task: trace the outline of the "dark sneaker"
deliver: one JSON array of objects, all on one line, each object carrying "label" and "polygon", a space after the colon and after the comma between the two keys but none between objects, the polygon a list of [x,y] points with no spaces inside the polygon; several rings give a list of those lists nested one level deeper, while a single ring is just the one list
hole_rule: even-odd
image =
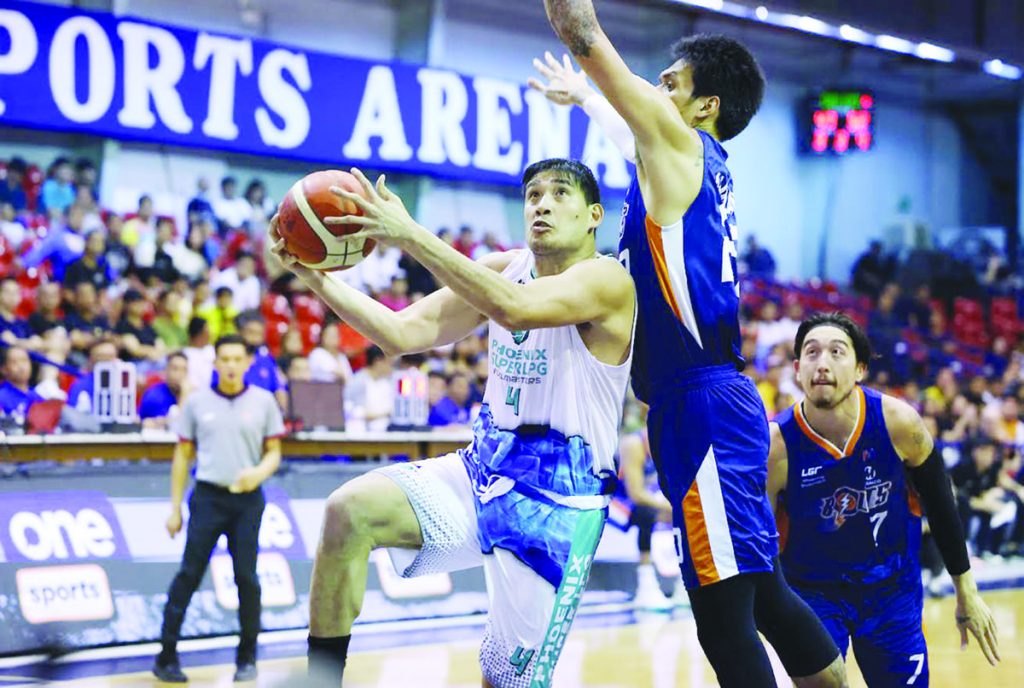
[{"label": "dark sneaker", "polygon": [[234,676],[234,682],[244,682],[257,680],[257,666],[253,663],[244,663],[237,666]]},{"label": "dark sneaker", "polygon": [[187,683],[188,679],[182,670],[178,661],[163,663],[157,660],[152,667],[152,672],[156,678],[162,682],[171,683]]}]

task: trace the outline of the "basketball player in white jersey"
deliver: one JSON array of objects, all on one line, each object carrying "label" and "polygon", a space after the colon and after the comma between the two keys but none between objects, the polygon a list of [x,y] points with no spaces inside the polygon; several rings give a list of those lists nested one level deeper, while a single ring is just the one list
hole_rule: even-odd
[{"label": "basketball player in white jersey", "polygon": [[311,585],[309,657],[311,678],[319,685],[337,686],[342,676],[352,625],[361,608],[370,550],[386,546],[400,575],[411,576],[484,566],[491,608],[479,656],[485,687],[547,687],[587,580],[615,481],[617,434],[631,362],[635,307],[633,281],[617,261],[595,253],[595,234],[604,214],[591,170],[572,160],[547,160],[529,167],[523,177],[527,249],[487,255],[477,263],[463,256],[415,222],[380,179],[375,187],[356,171],[369,201],[336,188],[335,193],[360,205],[364,217],[328,218],[324,222],[362,225],[351,241],[371,238],[402,248],[429,269],[447,287],[396,313],[329,275],[302,268],[286,253],[272,220],[271,238],[276,252],[337,314],[392,355],[422,351],[459,340],[488,322],[489,378],[471,446],[447,456],[377,469],[343,485],[329,497]]}]

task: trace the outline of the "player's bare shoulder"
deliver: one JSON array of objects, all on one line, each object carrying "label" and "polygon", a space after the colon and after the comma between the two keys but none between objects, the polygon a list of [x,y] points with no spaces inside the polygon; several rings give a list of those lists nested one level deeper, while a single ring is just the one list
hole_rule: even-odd
[{"label": "player's bare shoulder", "polygon": [[934,443],[919,413],[906,401],[887,395],[882,395],[882,410],[887,431],[894,448],[899,456],[910,465],[917,465],[924,461],[930,453]]},{"label": "player's bare shoulder", "polygon": [[525,249],[512,249],[508,250],[489,253],[479,258],[477,262],[497,272],[502,272],[516,259],[521,256]]}]

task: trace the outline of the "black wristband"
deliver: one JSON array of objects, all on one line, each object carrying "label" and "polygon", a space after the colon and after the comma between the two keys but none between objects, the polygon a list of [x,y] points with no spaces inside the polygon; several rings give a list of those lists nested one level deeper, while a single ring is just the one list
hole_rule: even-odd
[{"label": "black wristband", "polygon": [[961,575],[970,569],[970,563],[964,533],[948,477],[945,472],[943,461],[936,448],[920,466],[909,468],[910,478],[920,497],[924,511],[928,518],[931,532],[947,570],[953,576]]}]

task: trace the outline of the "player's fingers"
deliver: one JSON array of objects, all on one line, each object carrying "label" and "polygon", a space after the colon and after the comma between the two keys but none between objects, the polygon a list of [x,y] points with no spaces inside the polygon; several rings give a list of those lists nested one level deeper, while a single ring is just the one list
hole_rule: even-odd
[{"label": "player's fingers", "polygon": [[564,53],[562,59],[562,64],[564,68],[567,72],[575,72],[570,56],[566,53]]},{"label": "player's fingers", "polygon": [[527,82],[528,87],[539,92],[544,93],[546,92],[546,87],[538,80],[536,78],[530,77]]},{"label": "player's fingers", "polygon": [[366,193],[368,198],[373,199],[376,195],[373,185],[365,175],[357,167],[351,168],[351,172],[359,182],[363,189],[364,193]]},{"label": "player's fingers", "polygon": [[554,73],[542,62],[539,59],[535,58],[533,60],[533,64],[535,68],[541,75],[550,80],[550,79],[554,78]]},{"label": "player's fingers", "polygon": [[980,646],[988,662],[994,666],[998,663],[997,655],[990,638],[983,632],[976,634],[979,646]]},{"label": "player's fingers", "polygon": [[558,61],[550,51],[545,51],[545,60],[547,64],[553,72],[558,73],[562,68],[561,64]]},{"label": "player's fingers", "polygon": [[351,192],[337,186],[333,186],[329,188],[331,192],[340,197],[353,203],[361,210],[365,213],[370,211],[372,206],[363,196]]},{"label": "player's fingers", "polygon": [[989,641],[992,654],[996,661],[1001,661],[999,650],[998,639],[994,620],[990,617],[987,621],[985,629],[985,634]]},{"label": "player's fingers", "polygon": [[965,624],[958,624],[958,628],[960,635],[960,645],[961,651],[965,651],[968,645],[969,640],[967,628]]},{"label": "player's fingers", "polygon": [[392,195],[386,185],[386,176],[382,173],[378,178],[376,184],[376,191],[381,198],[388,201]]},{"label": "player's fingers", "polygon": [[364,216],[350,215],[342,216],[328,216],[323,218],[324,225],[346,225],[367,226],[376,225],[378,220]]}]

